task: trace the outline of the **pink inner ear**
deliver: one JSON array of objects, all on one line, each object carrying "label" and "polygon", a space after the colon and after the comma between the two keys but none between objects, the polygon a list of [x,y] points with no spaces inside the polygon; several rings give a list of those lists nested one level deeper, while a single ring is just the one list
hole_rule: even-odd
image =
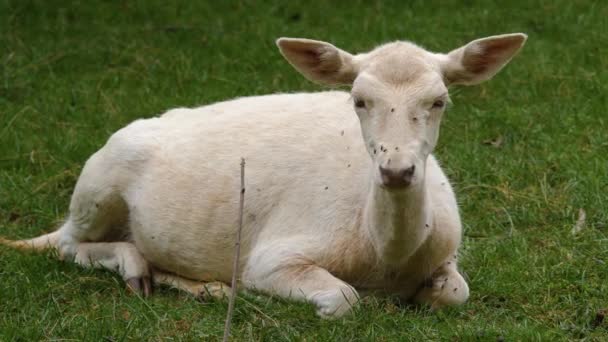
[{"label": "pink inner ear", "polygon": [[304,64],[309,67],[314,67],[318,65],[321,61],[320,55],[322,51],[319,46],[298,42],[288,42],[290,43],[285,43],[283,48],[286,53],[293,59],[298,63]]},{"label": "pink inner ear", "polygon": [[510,37],[508,38],[504,38],[485,41],[479,43],[476,47],[479,51],[473,51],[469,53],[465,52],[465,57],[463,60],[463,65],[467,71],[477,74],[483,73],[493,68],[499,67],[508,61],[508,57],[514,53],[520,45],[521,39],[520,37]]},{"label": "pink inner ear", "polygon": [[308,72],[312,72],[320,76],[327,76],[339,71],[341,64],[339,57],[335,52],[326,50],[328,49],[321,45],[303,45],[296,44],[290,48],[290,52],[297,61],[300,64],[308,68]]},{"label": "pink inner ear", "polygon": [[321,62],[321,53],[319,49],[317,48],[308,48],[310,49],[303,50],[302,53],[305,57],[303,59],[307,64],[310,67],[314,67],[318,66]]}]

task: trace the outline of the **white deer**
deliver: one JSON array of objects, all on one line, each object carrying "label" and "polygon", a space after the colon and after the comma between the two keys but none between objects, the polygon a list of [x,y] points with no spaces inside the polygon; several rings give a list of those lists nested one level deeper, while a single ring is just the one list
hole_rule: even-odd
[{"label": "white deer", "polygon": [[132,289],[148,296],[153,282],[170,284],[198,295],[208,290],[212,295],[223,295],[231,278],[238,213],[241,156],[246,159],[246,194],[239,277],[244,287],[315,304],[319,315],[330,319],[348,313],[359,299],[358,291],[382,291],[437,308],[467,301],[469,287],[457,269],[456,253],[461,241],[461,224],[454,192],[432,153],[437,142],[441,117],[449,100],[447,86],[455,84],[473,85],[492,78],[522,48],[527,35],[517,33],[478,39],[447,54],[431,53],[409,42],[394,42],[378,47],[371,52],[353,55],[322,41],[282,38],[276,42],[283,56],[307,79],[329,85],[352,85],[351,92],[335,91],[247,97],[191,109],[174,109],[159,117],[134,122],[114,134],[105,145],[88,160],[74,189],[67,221],[57,231],[29,240],[1,242],[21,249],[57,248],[61,256],[85,266],[115,269]]}]

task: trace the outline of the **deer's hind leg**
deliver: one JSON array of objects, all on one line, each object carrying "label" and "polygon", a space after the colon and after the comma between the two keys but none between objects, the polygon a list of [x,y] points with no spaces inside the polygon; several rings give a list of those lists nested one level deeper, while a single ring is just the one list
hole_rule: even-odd
[{"label": "deer's hind leg", "polygon": [[86,164],[78,181],[71,200],[69,217],[65,224],[60,228],[57,247],[62,258],[70,259],[85,267],[100,267],[116,271],[121,275],[131,289],[144,295],[150,294],[152,289],[148,264],[134,244],[128,241],[129,230],[128,225],[128,207],[121,195],[121,191],[124,187],[125,175],[124,171],[112,164],[112,160],[104,157],[104,153],[102,149],[92,156]]},{"label": "deer's hind leg", "polygon": [[166,285],[179,290],[184,291],[204,301],[207,301],[211,299],[222,299],[227,298],[230,293],[231,289],[229,286],[221,282],[206,282],[193,280],[181,277],[177,275],[155,270],[152,272],[154,283],[158,284]]},{"label": "deer's hind leg", "polygon": [[79,243],[73,260],[80,265],[86,267],[103,268],[115,271],[119,273],[125,281],[128,287],[135,292],[147,296],[152,293],[152,286],[148,264],[136,248],[134,244],[127,242],[101,242],[97,243]]}]

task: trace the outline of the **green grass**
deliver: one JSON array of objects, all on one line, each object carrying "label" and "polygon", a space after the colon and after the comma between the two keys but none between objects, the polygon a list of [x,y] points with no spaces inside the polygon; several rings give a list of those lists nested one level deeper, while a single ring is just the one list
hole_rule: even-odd
[{"label": "green grass", "polygon": [[[152,117],[172,107],[200,105],[238,96],[280,92],[321,90],[297,74],[279,55],[273,40],[280,36],[299,36],[328,40],[349,51],[363,51],[388,40],[409,39],[433,50],[446,51],[481,36],[510,32],[526,32],[530,39],[521,54],[494,80],[478,87],[451,89],[454,105],[445,118],[437,154],[456,188],[465,227],[461,264],[472,291],[468,304],[436,313],[417,308],[396,306],[389,298],[369,297],[354,314],[336,321],[320,321],[311,306],[263,296],[244,295],[237,300],[232,334],[239,340],[497,340],[608,340],[608,322],[593,324],[599,310],[608,308],[608,85],[608,3],[601,1],[509,1],[498,5],[488,1],[437,1],[345,2],[313,1],[270,3],[256,1],[208,2],[183,1],[173,6],[161,1],[0,1],[0,235],[15,238],[31,237],[54,228],[65,216],[70,195],[84,161],[103,144],[110,134],[136,118]],[[101,340],[220,339],[228,303],[200,303],[177,291],[163,289],[146,301],[127,293],[121,280],[114,273],[82,269],[48,255],[24,254],[0,247],[0,341],[58,339]],[[571,233],[581,207],[587,212],[586,227],[574,237]],[[482,143],[502,136],[499,148]]]}]

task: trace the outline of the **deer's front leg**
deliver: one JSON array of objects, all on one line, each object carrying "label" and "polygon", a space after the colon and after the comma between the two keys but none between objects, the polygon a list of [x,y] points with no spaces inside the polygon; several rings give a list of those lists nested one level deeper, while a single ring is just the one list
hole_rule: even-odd
[{"label": "deer's front leg", "polygon": [[415,303],[426,304],[431,305],[431,309],[437,309],[449,305],[457,305],[466,302],[469,296],[469,290],[468,285],[457,269],[455,260],[451,260],[444,263],[438,270],[434,272],[431,278],[427,280],[423,287],[419,291],[414,298]]},{"label": "deer's front leg", "polygon": [[257,250],[251,255],[243,275],[243,281],[248,288],[259,290],[284,297],[313,303],[317,309],[317,314],[323,318],[337,318],[349,312],[359,300],[359,295],[353,287],[332,275],[325,269],[316,265],[302,254],[293,251],[293,245],[285,243],[272,243],[266,248]]}]

